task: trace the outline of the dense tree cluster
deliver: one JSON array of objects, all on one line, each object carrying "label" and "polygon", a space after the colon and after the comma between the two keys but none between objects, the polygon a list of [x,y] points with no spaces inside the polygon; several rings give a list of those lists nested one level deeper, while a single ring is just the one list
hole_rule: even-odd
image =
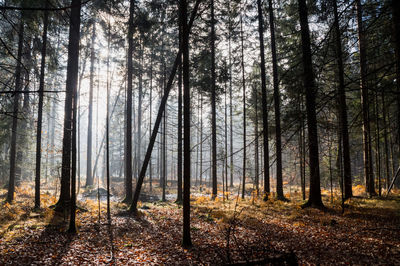
[{"label": "dense tree cluster", "polygon": [[70,230],[75,233],[76,196],[84,190],[103,187],[107,192],[108,219],[110,220],[110,196],[117,193],[119,184],[123,189],[123,202],[129,206],[129,214],[137,215],[141,191],[159,188],[163,202],[172,198],[183,205],[183,246],[191,246],[190,225],[190,191],[210,189],[211,199],[237,194],[244,198],[254,193],[266,200],[272,197],[286,202],[285,191],[292,187],[301,191],[305,207],[324,208],[320,189],[341,190],[343,202],[353,196],[353,185],[365,185],[368,197],[389,193],[398,173],[400,154],[400,12],[399,1],[391,0],[380,1],[366,0],[344,1],[338,0],[242,1],[198,0],[194,1],[128,0],[65,0],[59,1],[1,0],[0,8],[0,184],[8,189],[7,202],[13,203],[16,187],[23,182],[35,181],[35,208],[40,209],[40,197],[44,190],[56,189],[58,200],[55,210],[70,213]]}]

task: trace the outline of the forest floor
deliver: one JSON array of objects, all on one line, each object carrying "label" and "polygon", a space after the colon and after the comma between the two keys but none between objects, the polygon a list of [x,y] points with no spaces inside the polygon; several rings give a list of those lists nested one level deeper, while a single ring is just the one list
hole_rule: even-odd
[{"label": "forest floor", "polygon": [[[272,198],[266,202],[251,196],[244,201],[230,195],[230,200],[221,200],[211,201],[209,195],[193,196],[191,204],[191,232],[193,247],[189,249],[181,248],[182,214],[182,207],[171,201],[163,202],[140,203],[140,216],[136,218],[125,215],[126,205],[116,202],[112,203],[112,225],[107,223],[105,205],[102,201],[100,223],[98,213],[98,203],[93,200],[80,201],[77,218],[78,234],[72,235],[66,232],[68,225],[68,214],[56,214],[49,206],[55,203],[56,198],[48,193],[42,194],[42,209],[38,212],[33,210],[33,195],[31,189],[17,189],[16,200],[12,205],[4,203],[6,191],[0,189],[0,265],[41,265],[78,264],[90,265],[101,264],[129,265],[138,264],[199,264],[216,265],[242,262],[243,265],[251,261],[275,258],[275,264],[283,264],[278,258],[290,259],[293,253],[300,264],[347,264],[364,265],[369,264],[394,265],[400,263],[400,198],[398,193],[389,197],[377,197],[370,199],[357,197],[347,201],[344,215],[341,210],[340,197],[334,197],[332,204],[328,196],[324,194],[325,211],[310,208],[300,209],[302,201],[299,194],[286,195],[291,202],[276,201]],[[354,189],[362,190],[361,186]]]}]

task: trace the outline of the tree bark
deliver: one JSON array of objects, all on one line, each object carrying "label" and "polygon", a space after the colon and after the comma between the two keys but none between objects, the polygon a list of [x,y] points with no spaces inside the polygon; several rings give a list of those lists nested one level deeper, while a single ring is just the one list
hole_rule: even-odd
[{"label": "tree bark", "polygon": [[[182,59],[180,56],[179,60],[178,79],[178,142],[177,169],[178,173],[177,174],[178,181],[177,196],[177,202],[182,202],[183,198],[182,183],[182,132]],[[181,46],[182,40],[182,22],[180,19],[179,26],[179,46]]]},{"label": "tree bark", "polygon": [[212,199],[215,199],[217,196],[217,158],[216,135],[216,84],[215,61],[215,30],[214,7],[214,0],[211,0],[210,4],[211,6],[211,97],[212,119]]},{"label": "tree bark", "polygon": [[351,166],[350,153],[349,136],[348,129],[347,108],[345,91],[344,76],[343,60],[341,38],[341,34],[339,24],[339,20],[337,8],[337,0],[333,0],[334,10],[334,27],[336,36],[335,40],[336,44],[336,57],[338,68],[338,76],[339,82],[338,91],[339,113],[339,121],[340,133],[342,136],[343,157],[344,183],[344,198],[347,199],[352,197],[352,185]]},{"label": "tree bark", "polygon": [[[192,247],[190,231],[190,169],[191,165],[190,160],[190,106],[189,67],[189,38],[190,26],[187,25],[187,5],[186,0],[181,0],[179,13],[182,26],[182,45],[180,48],[182,52],[183,87],[183,114],[184,118],[183,125],[184,135],[183,140],[184,144],[183,148],[184,156],[184,166],[183,170],[184,175],[183,177],[184,181],[183,198],[183,232],[182,247]],[[192,13],[196,14],[196,8]]]},{"label": "tree bark", "polygon": [[268,109],[267,100],[266,77],[265,63],[264,40],[264,29],[262,9],[261,0],[257,0],[258,12],[258,26],[260,47],[260,51],[261,61],[260,65],[261,71],[261,79],[262,101],[263,137],[263,149],[264,155],[263,159],[264,175],[264,200],[268,200],[268,198],[270,191],[270,182],[269,177],[270,173],[269,166],[269,158],[268,135]]},{"label": "tree bark", "polygon": [[394,37],[395,42],[394,43],[395,52],[396,70],[396,74],[397,96],[397,142],[399,151],[399,159],[400,157],[400,4],[398,0],[393,0],[391,1],[392,7],[393,19],[394,35],[395,39]]},{"label": "tree bark", "polygon": [[127,62],[128,72],[127,79],[128,83],[127,85],[126,120],[126,124],[125,163],[125,198],[122,202],[130,203],[132,199],[132,110],[133,106],[132,101],[132,87],[133,63],[132,59],[133,53],[133,34],[134,22],[133,20],[135,0],[130,0],[129,22],[128,31],[128,49]]},{"label": "tree bark", "polygon": [[233,154],[233,107],[232,100],[233,102],[232,93],[232,63],[231,40],[232,28],[231,13],[230,15],[231,10],[230,3],[232,1],[228,1],[228,13],[229,11],[228,18],[228,46],[229,68],[229,96],[230,102],[229,106],[230,114],[230,187],[233,188],[233,175],[234,171]]},{"label": "tree bark", "polygon": [[94,73],[95,53],[94,46],[96,35],[96,26],[94,19],[93,20],[91,41],[90,52],[90,71],[89,94],[89,98],[88,115],[87,148],[87,161],[86,182],[86,186],[93,186],[92,165],[92,134],[93,112],[93,97],[94,77]]},{"label": "tree bark", "polygon": [[385,181],[386,185],[386,189],[388,189],[390,182],[390,173],[389,156],[388,139],[388,135],[387,128],[388,126],[386,122],[386,112],[387,112],[385,104],[385,95],[384,90],[383,88],[381,93],[382,105],[383,122],[384,138],[384,148],[385,154],[384,158],[385,162],[385,177],[386,175]]},{"label": "tree bark", "polygon": [[363,140],[364,162],[364,173],[366,181],[366,192],[371,196],[376,195],[374,184],[374,179],[372,171],[372,153],[370,139],[371,139],[370,132],[369,100],[367,83],[366,79],[367,75],[367,66],[366,49],[365,36],[363,26],[362,15],[362,11],[361,0],[356,1],[358,31],[360,62],[360,70],[361,80],[360,85],[361,93],[362,115],[362,120],[363,124],[362,128],[363,134]]},{"label": "tree bark", "polygon": [[6,202],[11,203],[14,198],[15,186],[16,164],[17,137],[18,117],[19,103],[20,93],[17,92],[21,90],[21,67],[22,53],[24,38],[24,16],[23,11],[21,11],[20,22],[18,34],[18,46],[16,67],[15,78],[15,89],[16,93],[14,95],[13,112],[12,127],[10,149],[10,172],[8,188],[8,192]]},{"label": "tree bark", "polygon": [[320,182],[319,157],[318,144],[317,119],[316,114],[316,88],[312,64],[312,59],[310,35],[309,31],[307,6],[305,0],[298,0],[301,31],[302,48],[303,58],[303,69],[304,73],[303,75],[306,98],[306,106],[308,130],[308,136],[310,175],[310,188],[309,199],[307,203],[302,206],[307,208],[308,206],[320,208],[324,207],[321,197]]},{"label": "tree bark", "polygon": [[242,198],[243,200],[245,196],[246,174],[246,87],[245,78],[244,57],[244,44],[243,21],[242,16],[241,14],[240,20],[240,24],[241,44],[241,60],[242,76],[242,80],[243,102],[243,167],[242,188]]},{"label": "tree bark", "polygon": [[278,69],[278,65],[276,51],[275,37],[274,18],[274,14],[273,9],[272,0],[268,0],[269,4],[270,31],[271,33],[271,45],[272,59],[273,71],[274,103],[275,114],[275,118],[276,152],[276,177],[277,185],[276,189],[277,195],[277,199],[282,200],[288,200],[284,197],[283,190],[282,163],[281,131],[280,114],[280,94],[279,90]]},{"label": "tree bark", "polygon": [[[43,102],[44,80],[45,74],[46,54],[47,40],[48,18],[48,11],[44,11],[43,30],[42,40],[41,61],[40,79],[39,90],[39,102],[38,113],[37,132],[36,155],[36,161],[35,184],[35,208],[38,209],[40,208],[40,187],[41,165],[41,142],[42,124]],[[46,0],[46,2],[46,8],[48,5]]]},{"label": "tree bark", "polygon": [[[64,125],[64,130],[62,154],[62,164],[61,187],[60,197],[56,207],[56,211],[64,211],[70,202],[71,198],[70,192],[71,178],[71,157],[73,121],[73,104],[74,94],[76,94],[76,90],[78,74],[79,48],[80,32],[80,20],[81,0],[72,0],[71,4],[75,7],[71,9],[69,34],[68,55],[66,89]],[[73,202],[76,199],[72,198]]]}]

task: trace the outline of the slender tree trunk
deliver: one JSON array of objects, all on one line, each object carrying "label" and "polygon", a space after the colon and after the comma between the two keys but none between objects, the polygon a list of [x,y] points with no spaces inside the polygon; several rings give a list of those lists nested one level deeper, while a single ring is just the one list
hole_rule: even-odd
[{"label": "slender tree trunk", "polygon": [[[195,173],[195,187],[197,187],[199,182],[199,172],[198,174],[199,168],[199,150],[200,136],[199,130],[197,127],[196,134],[197,143],[196,146],[196,154]],[[197,126],[200,122],[200,93],[197,93]]]},{"label": "slender tree trunk", "polygon": [[388,136],[386,118],[386,112],[387,112],[385,104],[385,95],[384,90],[383,88],[381,93],[382,103],[382,110],[383,118],[384,142],[385,158],[384,156],[385,164],[385,174],[386,178],[385,182],[386,184],[386,188],[387,190],[390,184],[390,174],[389,167],[390,169],[389,161],[389,157],[388,140]]},{"label": "slender tree trunk", "polygon": [[255,85],[253,91],[255,103],[255,117],[254,124],[255,144],[255,184],[257,196],[259,196],[259,148],[259,135],[258,116],[258,94]]},{"label": "slender tree trunk", "polygon": [[334,10],[334,25],[336,37],[335,39],[336,43],[336,56],[338,68],[338,76],[339,82],[338,91],[339,113],[339,120],[340,134],[342,135],[343,147],[343,157],[344,183],[344,198],[347,199],[352,197],[352,185],[351,166],[350,153],[349,136],[348,129],[347,108],[345,91],[344,76],[343,60],[341,38],[341,34],[339,24],[339,20],[337,8],[337,0],[333,0]]},{"label": "slender tree trunk", "polygon": [[132,101],[132,86],[133,78],[132,80],[133,70],[133,63],[132,59],[133,53],[133,34],[134,20],[133,22],[134,8],[135,0],[130,0],[129,22],[128,31],[128,52],[127,59],[128,75],[127,79],[128,83],[127,86],[126,119],[126,125],[125,162],[125,198],[122,202],[130,203],[132,199],[132,110],[133,106]]},{"label": "slender tree trunk", "polygon": [[[75,234],[77,232],[76,227],[76,172],[77,152],[76,148],[77,140],[77,127],[76,129],[77,121],[77,103],[78,99],[77,88],[78,70],[79,56],[79,35],[78,37],[78,54],[74,58],[76,70],[74,70],[74,80],[72,85],[73,89],[73,96],[72,119],[72,134],[71,157],[71,193],[70,216],[70,220],[68,232]],[[73,15],[73,10],[71,13],[71,17],[74,15],[80,17],[80,7],[79,9],[79,13]]]},{"label": "slender tree trunk", "polygon": [[328,146],[329,144],[328,150],[329,168],[329,172],[330,190],[330,197],[331,205],[333,202],[333,177],[332,160],[332,143],[333,145],[332,137],[333,136],[329,135],[329,139]]},{"label": "slender tree trunk", "polygon": [[276,53],[275,35],[274,20],[274,14],[273,9],[272,0],[268,0],[269,4],[269,14],[270,22],[271,42],[272,61],[273,69],[273,76],[274,98],[275,119],[276,151],[276,168],[277,188],[276,186],[277,198],[280,200],[286,200],[283,193],[283,188],[282,165],[282,158],[281,135],[280,112],[280,94],[279,90],[278,69],[278,65]]},{"label": "slender tree trunk", "polygon": [[110,94],[110,86],[111,86],[109,78],[110,58],[111,33],[111,27],[110,20],[108,17],[108,23],[107,28],[108,26],[107,43],[107,61],[106,65],[107,69],[107,75],[106,79],[107,81],[106,87],[107,85],[106,111],[106,175],[107,197],[107,218],[110,224],[111,220],[110,199],[110,149],[109,130],[110,124],[109,126],[110,120],[109,110]]},{"label": "slender tree trunk", "polygon": [[18,34],[18,47],[16,67],[15,78],[15,89],[16,93],[14,95],[13,112],[12,127],[10,149],[10,172],[8,188],[8,192],[6,202],[11,203],[14,198],[15,186],[16,164],[17,137],[17,133],[19,102],[20,95],[19,91],[21,90],[21,67],[22,53],[24,38],[24,16],[23,11],[21,11],[20,22]]},{"label": "slender tree trunk", "polygon": [[95,53],[94,46],[96,35],[96,23],[93,19],[92,32],[90,51],[90,72],[89,95],[89,100],[88,115],[87,148],[87,161],[86,182],[86,186],[93,186],[92,165],[92,134],[93,112],[93,95],[94,79],[94,75]]},{"label": "slender tree trunk", "polygon": [[227,86],[225,81],[224,105],[225,109],[224,112],[224,116],[225,128],[224,133],[225,147],[225,151],[224,155],[225,157],[224,161],[225,165],[225,176],[226,196],[228,200],[228,197],[228,155],[228,139],[227,114]]},{"label": "slender tree trunk", "polygon": [[[177,181],[178,186],[177,193],[178,193],[177,198],[177,202],[182,202],[183,198],[182,197],[183,190],[182,192],[182,58],[179,59],[178,80],[178,148],[177,163],[178,163],[177,167],[178,175],[177,173],[178,183]],[[181,46],[182,40],[182,25],[180,20],[179,27],[179,46]]]},{"label": "slender tree trunk", "polygon": [[[149,142],[151,140],[151,136],[152,118],[152,104],[153,98],[152,100],[153,82],[153,45],[151,48],[150,68],[150,86],[149,105],[150,103],[149,112],[149,131],[150,138]],[[152,190],[152,186],[153,186],[152,182],[153,174],[153,169],[151,159],[151,157],[150,156],[149,162],[150,166],[149,173],[150,189],[150,193]]]},{"label": "slender tree trunk", "polygon": [[[140,66],[138,70],[139,78],[138,104],[137,123],[137,133],[136,140],[137,150],[136,159],[137,169],[141,164],[141,141],[142,135],[141,137],[142,117],[142,112],[143,90],[143,78],[142,69],[144,65],[144,52],[143,37],[141,38],[140,61]],[[134,175],[138,176],[138,171],[140,170],[136,170]]]},{"label": "slender tree trunk", "polygon": [[[72,130],[74,130],[73,126],[73,101],[76,94],[77,81],[78,77],[79,46],[80,34],[80,22],[81,0],[72,0],[70,4],[74,7],[71,9],[69,34],[68,55],[66,89],[66,91],[64,125],[64,130],[62,154],[61,192],[59,200],[57,204],[56,210],[61,211],[65,211],[66,206],[72,197],[71,208],[72,206],[71,217],[71,221],[75,222],[75,213],[74,209],[75,201],[75,185],[72,179],[73,190],[71,191],[71,171],[75,168],[74,163],[77,161],[71,160],[71,150],[73,142],[72,137]],[[75,179],[74,173],[72,173],[73,179]],[[71,163],[73,167],[71,170]]]},{"label": "slender tree trunk", "polygon": [[264,36],[263,38],[264,30],[264,26],[262,10],[261,0],[257,0],[258,10],[258,26],[260,47],[260,51],[261,61],[260,65],[261,71],[261,79],[262,101],[263,128],[263,148],[264,156],[263,160],[264,174],[264,200],[268,200],[268,198],[270,191],[270,182],[269,177],[270,173],[269,166],[269,158],[268,135],[268,109],[267,100],[266,77],[265,63],[264,40]]},{"label": "slender tree trunk", "polygon": [[[46,55],[47,40],[48,18],[48,12],[47,9],[44,13],[43,28],[42,42],[41,59],[40,81],[39,88],[39,102],[38,113],[37,132],[36,155],[36,161],[35,184],[35,208],[38,209],[40,208],[40,187],[41,165],[41,146],[42,120],[43,102],[44,80],[45,73]],[[46,0],[46,2],[46,8],[48,5]]]},{"label": "slender tree trunk", "polygon": [[394,41],[396,68],[396,75],[397,95],[397,142],[399,151],[399,159],[400,157],[400,4],[398,0],[392,0],[391,2],[392,6],[393,18],[394,36],[395,42]]},{"label": "slender tree trunk", "polygon": [[366,181],[366,192],[371,196],[376,195],[374,184],[374,179],[372,171],[372,153],[370,141],[371,138],[370,133],[370,124],[368,91],[366,78],[367,76],[367,68],[366,47],[364,31],[363,27],[362,14],[361,0],[356,0],[357,12],[358,34],[359,44],[360,64],[361,80],[360,84],[361,92],[362,116],[362,120],[363,124],[362,128],[363,132],[363,138],[364,160],[364,173]]},{"label": "slender tree trunk", "polygon": [[203,180],[202,178],[203,174],[203,96],[201,93],[200,100],[200,138],[200,178],[199,176],[200,191],[202,190]]},{"label": "slender tree trunk", "polygon": [[378,92],[375,92],[375,104],[374,108],[375,114],[375,121],[376,125],[375,132],[376,132],[375,137],[375,142],[376,148],[375,146],[376,151],[375,155],[376,167],[376,172],[378,179],[378,195],[381,196],[382,189],[381,184],[381,163],[380,144],[380,136],[379,117],[379,109],[378,96]]},{"label": "slender tree trunk", "polygon": [[189,75],[189,36],[190,26],[187,25],[187,5],[186,0],[180,0],[180,17],[182,28],[182,59],[183,81],[183,95],[184,135],[184,145],[183,149],[184,155],[184,171],[183,210],[183,235],[182,246],[187,247],[192,246],[190,232],[190,169],[191,165],[190,160],[190,98]]},{"label": "slender tree trunk", "polygon": [[228,17],[228,26],[229,30],[228,35],[228,45],[229,67],[229,90],[230,108],[229,106],[230,114],[230,187],[233,188],[233,175],[234,171],[233,154],[233,107],[232,100],[233,102],[232,95],[232,63],[231,40],[232,28],[231,13],[230,1],[228,1],[228,8],[229,12]]},{"label": "slender tree trunk", "polygon": [[242,14],[240,18],[241,48],[241,59],[242,75],[242,79],[243,101],[243,167],[242,188],[242,198],[243,200],[245,195],[246,175],[246,123],[246,88],[245,79],[244,58],[244,39]]},{"label": "slender tree trunk", "polygon": [[214,0],[211,0],[211,58],[211,97],[212,119],[212,199],[215,199],[217,196],[217,157],[216,136],[216,84],[215,61],[215,30],[214,7]]},{"label": "slender tree trunk", "polygon": [[300,176],[301,180],[300,180],[303,202],[306,198],[305,187],[305,138],[304,119],[303,114],[302,101],[303,97],[302,97],[301,93],[299,93],[299,97],[298,99],[300,119],[300,125],[299,142],[300,152],[299,156],[300,166]]},{"label": "slender tree trunk", "polygon": [[303,61],[303,69],[304,73],[303,75],[306,98],[307,123],[308,125],[309,154],[310,176],[310,188],[309,199],[307,203],[302,206],[304,207],[312,206],[320,208],[324,207],[321,197],[320,182],[319,160],[318,141],[317,123],[316,110],[316,88],[312,64],[312,59],[310,35],[309,31],[307,6],[305,0],[298,0],[300,20],[302,45]]}]

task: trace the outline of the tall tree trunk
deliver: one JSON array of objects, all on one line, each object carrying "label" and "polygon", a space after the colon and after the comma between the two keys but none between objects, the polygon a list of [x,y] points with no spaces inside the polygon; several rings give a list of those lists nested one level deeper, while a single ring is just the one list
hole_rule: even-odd
[{"label": "tall tree trunk", "polygon": [[187,5],[186,0],[180,0],[180,17],[182,28],[182,57],[183,79],[183,97],[184,133],[184,145],[183,149],[184,155],[184,171],[183,210],[183,233],[182,246],[187,247],[192,246],[190,232],[190,169],[191,165],[190,160],[190,98],[189,75],[189,36],[190,26],[187,25]]},{"label": "tall tree trunk", "polygon": [[[22,85],[24,93],[23,96],[23,103],[21,112],[23,117],[26,118],[20,121],[19,129],[19,133],[17,137],[17,143],[16,168],[16,175],[15,181],[18,186],[23,179],[28,167],[23,167],[22,164],[23,161],[28,162],[28,165],[31,165],[29,156],[27,156],[28,142],[28,137],[29,135],[28,130],[31,126],[31,118],[30,103],[31,99],[29,91],[30,77],[30,71],[32,67],[32,50],[31,46],[32,42],[32,38],[30,35],[26,35],[25,45],[22,52],[22,58],[24,66],[24,71],[22,72],[25,76],[21,79],[24,81]],[[27,26],[31,21],[28,17],[25,21]]]},{"label": "tall tree trunk", "polygon": [[[80,31],[80,20],[81,0],[72,0],[70,4],[74,7],[71,9],[69,35],[68,54],[66,89],[64,125],[64,130],[62,154],[62,164],[61,187],[61,191],[59,200],[57,204],[56,210],[60,211],[64,211],[71,198],[70,192],[71,164],[72,130],[73,102],[74,94],[76,90],[78,74],[79,49]],[[72,198],[73,202],[76,199]]]},{"label": "tall tree trunk", "polygon": [[262,105],[263,127],[263,148],[264,156],[263,160],[264,174],[264,200],[268,200],[268,198],[270,191],[270,182],[269,177],[270,173],[269,168],[269,158],[268,135],[268,109],[267,100],[266,77],[265,63],[264,40],[264,36],[263,38],[264,30],[264,26],[262,10],[261,0],[257,0],[258,12],[258,26],[260,47],[260,51],[261,61],[260,65],[261,71],[261,79],[262,101]]},{"label": "tall tree trunk", "polygon": [[212,199],[215,199],[217,196],[217,157],[216,136],[216,84],[215,61],[215,30],[214,7],[214,0],[211,0],[211,46],[211,97],[212,119]]},{"label": "tall tree trunk", "polygon": [[203,96],[201,93],[200,100],[200,139],[200,175],[199,179],[200,191],[202,190],[203,180],[202,175],[203,177]]},{"label": "tall tree trunk", "polygon": [[349,136],[348,129],[347,108],[345,91],[344,76],[343,60],[341,38],[341,34],[339,24],[339,20],[337,8],[337,0],[333,0],[334,10],[334,22],[336,49],[336,57],[338,68],[338,76],[339,82],[338,91],[339,113],[339,121],[340,133],[342,136],[343,156],[344,184],[344,198],[347,199],[352,197],[352,185],[351,166],[350,153]]},{"label": "tall tree trunk", "polygon": [[[144,48],[143,41],[144,43],[143,36],[140,41],[141,41],[140,51],[139,54],[140,66],[138,70],[139,80],[138,101],[137,125],[137,129],[136,144],[137,148],[136,161],[137,169],[141,164],[141,141],[142,135],[141,137],[142,117],[142,110],[143,88],[143,78],[142,69],[144,65],[143,63],[144,61],[144,51],[143,53]],[[138,168],[135,172],[135,176],[137,177],[138,175],[138,170],[139,172]]]},{"label": "tall tree trunk", "polygon": [[232,63],[231,40],[232,28],[231,13],[230,1],[228,1],[228,13],[229,11],[228,18],[228,46],[229,68],[229,90],[230,108],[229,106],[230,114],[230,185],[231,189],[234,186],[233,183],[234,163],[233,162],[233,107],[232,100],[233,102],[232,95]]},{"label": "tall tree trunk", "polygon": [[[48,18],[48,13],[47,9],[44,13],[42,42],[41,59],[40,81],[39,88],[39,102],[38,113],[37,132],[36,155],[36,161],[35,184],[35,208],[38,209],[40,208],[40,187],[41,165],[41,144],[42,122],[43,102],[44,80],[45,73],[46,55],[47,40]],[[46,2],[46,8],[48,5],[46,0]]]},{"label": "tall tree trunk", "polygon": [[87,146],[87,161],[86,182],[86,186],[93,186],[92,165],[92,134],[93,112],[93,95],[94,79],[94,75],[95,53],[94,46],[96,35],[96,23],[94,19],[93,20],[91,41],[90,52],[90,72],[89,95],[88,117]]},{"label": "tall tree trunk", "polygon": [[375,155],[376,169],[376,174],[378,178],[378,195],[381,196],[381,163],[380,144],[380,136],[379,117],[379,108],[378,97],[378,93],[376,90],[375,95],[375,103],[374,107],[375,119],[375,125],[376,123],[375,130],[375,147],[376,151]]},{"label": "tall tree trunk", "polygon": [[132,59],[133,53],[133,36],[134,20],[133,22],[134,8],[135,0],[130,0],[129,22],[128,31],[128,50],[127,61],[128,73],[127,82],[128,80],[127,89],[126,116],[126,125],[125,162],[125,198],[122,202],[130,203],[132,199],[132,110],[133,106],[132,101],[132,87],[133,63]]},{"label": "tall tree trunk", "polygon": [[[182,192],[182,60],[181,56],[179,60],[178,79],[178,143],[177,168],[178,174],[177,172],[178,183],[177,181],[178,186],[177,193],[177,202],[182,202],[183,198],[182,197],[183,190]],[[179,27],[179,46],[181,46],[182,40],[182,25],[180,20]]]},{"label": "tall tree trunk", "polygon": [[[199,172],[198,174],[199,168],[199,150],[200,136],[199,128],[195,128],[197,129],[196,132],[196,154],[195,173],[195,185],[193,186],[197,187],[198,186],[199,176]],[[200,122],[200,93],[197,93],[197,126]]]},{"label": "tall tree trunk", "polygon": [[300,180],[303,202],[306,198],[305,187],[305,136],[304,121],[302,103],[302,97],[301,93],[299,93],[298,104],[299,104],[298,109],[300,116],[300,126],[299,141],[299,145],[300,153],[299,151],[300,171]]},{"label": "tall tree trunk", "polygon": [[255,104],[255,117],[254,124],[255,144],[255,183],[257,197],[259,194],[259,135],[258,116],[258,95],[257,91],[256,86],[254,86],[253,91],[254,98]]},{"label": "tall tree trunk", "polygon": [[[225,129],[224,131],[225,149],[225,154],[224,152],[225,160],[224,158],[225,170],[225,176],[226,196],[228,200],[228,197],[228,154],[228,139],[227,114],[227,87],[226,82],[225,80],[225,84],[224,103],[224,108],[225,106],[224,115]],[[224,198],[225,198],[224,194],[223,197]]]},{"label": "tall tree trunk", "polygon": [[276,146],[276,170],[277,188],[276,186],[277,198],[280,200],[286,200],[283,193],[283,188],[282,165],[282,158],[281,135],[280,112],[280,94],[279,90],[278,69],[278,65],[276,53],[275,35],[274,20],[274,16],[273,9],[272,0],[268,0],[269,4],[270,29],[271,35],[271,50],[272,54],[273,74],[274,99],[275,118]]},{"label": "tall tree trunk", "polygon": [[366,192],[371,196],[376,195],[374,184],[374,179],[372,171],[372,153],[370,141],[371,138],[370,133],[370,124],[368,91],[366,77],[367,79],[367,65],[365,36],[363,26],[362,15],[362,11],[361,0],[357,0],[356,4],[357,8],[358,37],[359,41],[360,67],[361,80],[360,85],[361,93],[362,115],[362,120],[363,124],[362,128],[363,134],[363,140],[364,162],[364,173],[366,181]]},{"label": "tall tree trunk", "polygon": [[298,0],[301,31],[302,48],[303,58],[303,69],[304,73],[303,75],[306,98],[306,106],[308,130],[308,136],[310,175],[310,186],[309,199],[307,203],[302,206],[307,208],[308,206],[322,208],[324,207],[321,197],[320,182],[319,160],[318,139],[316,109],[316,88],[312,64],[312,59],[310,35],[309,31],[307,6],[305,0]]},{"label": "tall tree trunk", "polygon": [[[152,100],[153,82],[153,46],[151,47],[150,70],[150,85],[149,104],[150,104],[149,109],[149,133],[150,137],[149,141],[151,140],[151,136],[152,118],[152,104],[153,98]],[[149,172],[150,191],[151,193],[153,184],[152,185],[153,173],[153,169],[151,160],[151,156],[149,160],[150,167]]]},{"label": "tall tree trunk", "polygon": [[241,57],[242,79],[243,101],[243,167],[242,188],[242,198],[243,200],[245,195],[246,175],[246,123],[246,89],[245,78],[244,57],[244,44],[243,21],[242,16],[241,14],[240,20],[240,24],[241,44]]},{"label": "tall tree trunk", "polygon": [[110,117],[109,112],[110,92],[111,82],[109,79],[110,57],[111,34],[111,27],[110,20],[108,17],[108,22],[107,26],[108,30],[107,39],[107,58],[106,69],[107,73],[106,80],[107,84],[106,85],[107,90],[106,107],[106,175],[107,197],[107,218],[110,224],[111,220],[110,199],[110,147],[109,142],[110,144],[109,135],[109,129]]},{"label": "tall tree trunk", "polygon": [[[72,119],[72,131],[71,160],[71,193],[70,216],[70,220],[68,232],[75,234],[77,232],[76,227],[76,170],[77,152],[76,148],[77,140],[77,103],[78,99],[77,88],[78,70],[79,58],[79,35],[78,37],[78,52],[75,59],[76,65],[76,70],[74,76],[74,80],[72,85],[73,89],[73,96]],[[80,21],[80,7],[79,9],[79,13],[75,14],[71,11],[71,16],[78,16]]]},{"label": "tall tree trunk", "polygon": [[399,159],[400,157],[400,4],[398,0],[392,0],[391,2],[392,6],[393,18],[394,36],[395,41],[394,43],[395,53],[396,59],[395,57],[396,65],[396,74],[397,96],[397,141],[399,152]]},{"label": "tall tree trunk", "polygon": [[385,95],[384,90],[383,88],[381,93],[382,105],[383,122],[384,138],[384,143],[385,157],[384,156],[385,163],[385,175],[386,177],[385,179],[386,187],[387,190],[390,184],[390,174],[389,167],[390,169],[389,160],[389,156],[388,139],[388,135],[387,128],[388,126],[386,122],[386,112],[387,112],[385,104]]},{"label": "tall tree trunk", "polygon": [[10,149],[10,172],[8,188],[8,192],[6,202],[11,203],[14,198],[15,185],[16,165],[17,136],[18,114],[20,93],[21,87],[21,67],[22,53],[24,38],[24,13],[25,12],[21,11],[19,28],[18,35],[18,47],[16,67],[15,78],[15,90],[13,108],[13,112],[12,127]]}]

